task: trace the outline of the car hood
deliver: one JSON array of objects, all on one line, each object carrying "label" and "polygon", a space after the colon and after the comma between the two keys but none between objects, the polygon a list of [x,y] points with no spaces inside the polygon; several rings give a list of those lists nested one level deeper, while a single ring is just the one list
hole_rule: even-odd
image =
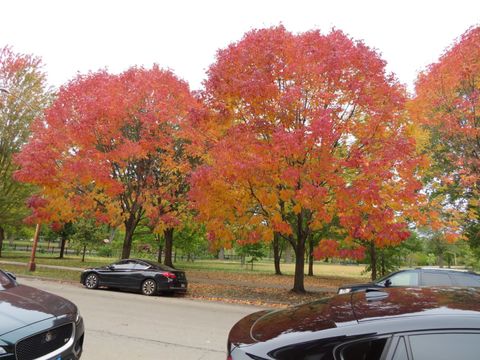
[{"label": "car hood", "polygon": [[27,286],[19,285],[18,286],[0,291],[0,335],[2,335],[22,327],[50,318],[68,314],[72,314],[76,312],[76,308],[74,304],[67,300],[53,294]]},{"label": "car hood", "polygon": [[287,334],[316,331],[341,326],[342,323],[348,323],[355,320],[354,315],[350,301],[350,296],[337,296],[337,297],[321,299],[317,301],[292,307],[286,309],[275,311],[263,311],[252,314],[239,321],[231,330],[229,338],[230,343],[235,346],[265,341]]}]

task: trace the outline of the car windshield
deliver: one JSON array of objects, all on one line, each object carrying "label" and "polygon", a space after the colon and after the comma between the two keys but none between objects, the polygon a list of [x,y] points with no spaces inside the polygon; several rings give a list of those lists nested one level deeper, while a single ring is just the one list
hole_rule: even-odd
[{"label": "car windshield", "polygon": [[149,265],[153,268],[165,271],[174,271],[176,270],[170,267],[153,261],[145,260],[141,259],[143,260],[141,261]]},{"label": "car windshield", "polygon": [[0,291],[3,290],[13,287],[15,285],[11,278],[6,274],[2,271],[0,269]]},{"label": "car windshield", "polygon": [[386,280],[392,276],[394,274],[390,273],[392,274],[389,274],[375,281],[376,284],[380,285],[384,285],[385,281]]}]

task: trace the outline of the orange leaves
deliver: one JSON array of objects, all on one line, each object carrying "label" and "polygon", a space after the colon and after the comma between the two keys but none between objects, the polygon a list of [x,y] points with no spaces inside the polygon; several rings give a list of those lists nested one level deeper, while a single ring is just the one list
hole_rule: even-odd
[{"label": "orange leaves", "polygon": [[467,210],[476,207],[475,202],[480,196],[479,187],[480,181],[479,162],[480,146],[479,140],[480,132],[478,117],[480,105],[480,27],[477,26],[468,30],[443,54],[437,62],[431,65],[418,77],[416,85],[416,96],[409,105],[411,115],[421,129],[419,136],[424,149],[431,158],[427,174],[429,181],[427,187],[431,196],[429,207],[431,212],[426,214],[425,222],[435,231],[444,235],[451,242],[465,230],[465,225],[472,221],[478,223],[478,215]]},{"label": "orange leaves", "polygon": [[394,78],[385,76],[384,63],[375,52],[360,42],[355,42],[337,30],[325,35],[317,31],[293,35],[281,26],[248,32],[242,40],[218,52],[217,62],[210,67],[204,95],[214,113],[200,125],[217,138],[208,142],[208,165],[198,170],[192,178],[191,197],[202,218],[212,230],[224,228],[235,234],[234,241],[261,241],[260,233],[266,228],[287,236],[296,235],[299,226],[317,231],[337,217],[351,234],[373,239],[382,234],[382,241],[389,242],[404,237],[404,225],[397,215],[417,202],[418,183],[414,174],[420,163],[404,111],[405,91]]},{"label": "orange leaves", "polygon": [[[177,216],[187,207],[180,204],[185,201],[186,179],[191,167],[183,145],[185,141],[180,134],[180,128],[185,123],[191,111],[200,106],[190,93],[187,84],[177,78],[169,71],[162,70],[155,66],[151,69],[132,68],[119,75],[112,75],[104,71],[78,77],[61,89],[56,100],[47,111],[44,121],[38,121],[34,127],[34,136],[18,157],[21,168],[17,175],[19,179],[42,187],[44,196],[48,197],[52,213],[58,212],[59,216],[67,217],[76,212],[94,214],[101,219],[118,225],[131,216],[149,216],[155,227],[178,225]],[[174,210],[170,204],[177,202]]]},{"label": "orange leaves", "polygon": [[478,142],[480,131],[478,124],[478,110],[480,106],[480,26],[469,30],[444,53],[437,63],[431,65],[418,79],[416,85],[416,97],[409,106],[414,119],[431,135],[431,145],[437,154],[445,153],[444,157],[453,167],[449,174],[443,176],[447,182],[450,177],[458,176],[462,185],[469,187],[480,179],[478,168],[478,154],[480,150]]},{"label": "orange leaves", "polygon": [[365,255],[365,248],[361,246],[347,247],[342,248],[337,240],[327,239],[322,239],[319,244],[314,251],[314,258],[317,259],[336,258],[349,259],[360,260],[364,259]]}]

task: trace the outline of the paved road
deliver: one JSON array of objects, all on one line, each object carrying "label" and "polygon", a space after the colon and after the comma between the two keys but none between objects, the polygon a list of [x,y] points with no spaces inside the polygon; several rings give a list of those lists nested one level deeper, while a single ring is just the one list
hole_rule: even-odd
[{"label": "paved road", "polygon": [[104,290],[88,290],[78,285],[26,278],[18,278],[20,283],[36,287],[62,296],[76,303],[80,310],[86,325],[86,335],[83,360],[127,359],[200,360],[225,360],[226,339],[229,330],[234,323],[244,316],[261,308],[198,301],[175,297],[148,297],[135,294]]}]

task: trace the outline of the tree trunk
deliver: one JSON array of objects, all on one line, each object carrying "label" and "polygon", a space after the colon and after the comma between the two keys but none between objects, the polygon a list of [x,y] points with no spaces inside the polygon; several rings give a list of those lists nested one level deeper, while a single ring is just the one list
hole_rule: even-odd
[{"label": "tree trunk", "polygon": [[297,238],[296,245],[294,248],[295,254],[295,266],[294,285],[292,291],[296,293],[302,294],[306,292],[304,286],[304,270],[305,262],[304,264],[305,252],[305,238]]},{"label": "tree trunk", "polygon": [[61,238],[60,251],[59,258],[62,259],[64,258],[65,247],[67,239],[66,235],[62,233]]},{"label": "tree trunk", "polygon": [[308,253],[309,259],[308,257],[309,262],[308,271],[308,276],[312,276],[314,275],[313,271],[314,259],[313,255],[314,247],[314,241],[313,236],[310,236],[308,241],[309,249]]},{"label": "tree trunk", "polygon": [[225,260],[225,252],[223,247],[219,249],[218,256],[218,260],[222,260],[221,261]]},{"label": "tree trunk", "polygon": [[290,241],[294,247],[295,253],[295,265],[294,286],[292,291],[299,294],[303,294],[306,292],[304,286],[304,278],[305,256],[305,248],[307,235],[306,229],[304,229],[304,223],[303,210],[297,215],[296,234],[296,239],[291,238]]},{"label": "tree trunk", "polygon": [[281,269],[280,267],[281,257],[282,253],[280,247],[280,236],[278,233],[274,233],[273,246],[274,259],[275,275],[282,275]]},{"label": "tree trunk", "polygon": [[168,266],[173,267],[172,257],[173,241],[173,235],[174,229],[172,228],[167,228],[164,232],[165,243],[165,247],[164,264]]},{"label": "tree trunk", "polygon": [[3,244],[5,237],[5,233],[4,228],[0,226],[0,257],[2,257],[2,252]]},{"label": "tree trunk", "polygon": [[85,262],[85,257],[87,245],[85,244],[83,248],[82,261],[83,262]]},{"label": "tree trunk", "polygon": [[377,279],[377,257],[375,245],[373,242],[371,242],[369,252],[370,250],[370,254],[371,274],[371,280],[373,281]]},{"label": "tree trunk", "polygon": [[156,236],[157,237],[158,245],[158,251],[157,262],[159,263],[163,262],[162,261],[163,244],[162,241],[161,237],[158,233]]},{"label": "tree trunk", "polygon": [[381,277],[385,276],[387,272],[385,258],[385,253],[384,251],[380,251],[380,275]]},{"label": "tree trunk", "polygon": [[125,234],[122,252],[122,259],[128,259],[130,256],[132,244],[133,236],[136,226],[138,222],[135,218],[134,215],[130,215],[128,219],[124,222],[125,228]]},{"label": "tree trunk", "polygon": [[444,258],[442,253],[439,253],[437,257],[437,262],[440,268],[443,268],[444,266]]}]

